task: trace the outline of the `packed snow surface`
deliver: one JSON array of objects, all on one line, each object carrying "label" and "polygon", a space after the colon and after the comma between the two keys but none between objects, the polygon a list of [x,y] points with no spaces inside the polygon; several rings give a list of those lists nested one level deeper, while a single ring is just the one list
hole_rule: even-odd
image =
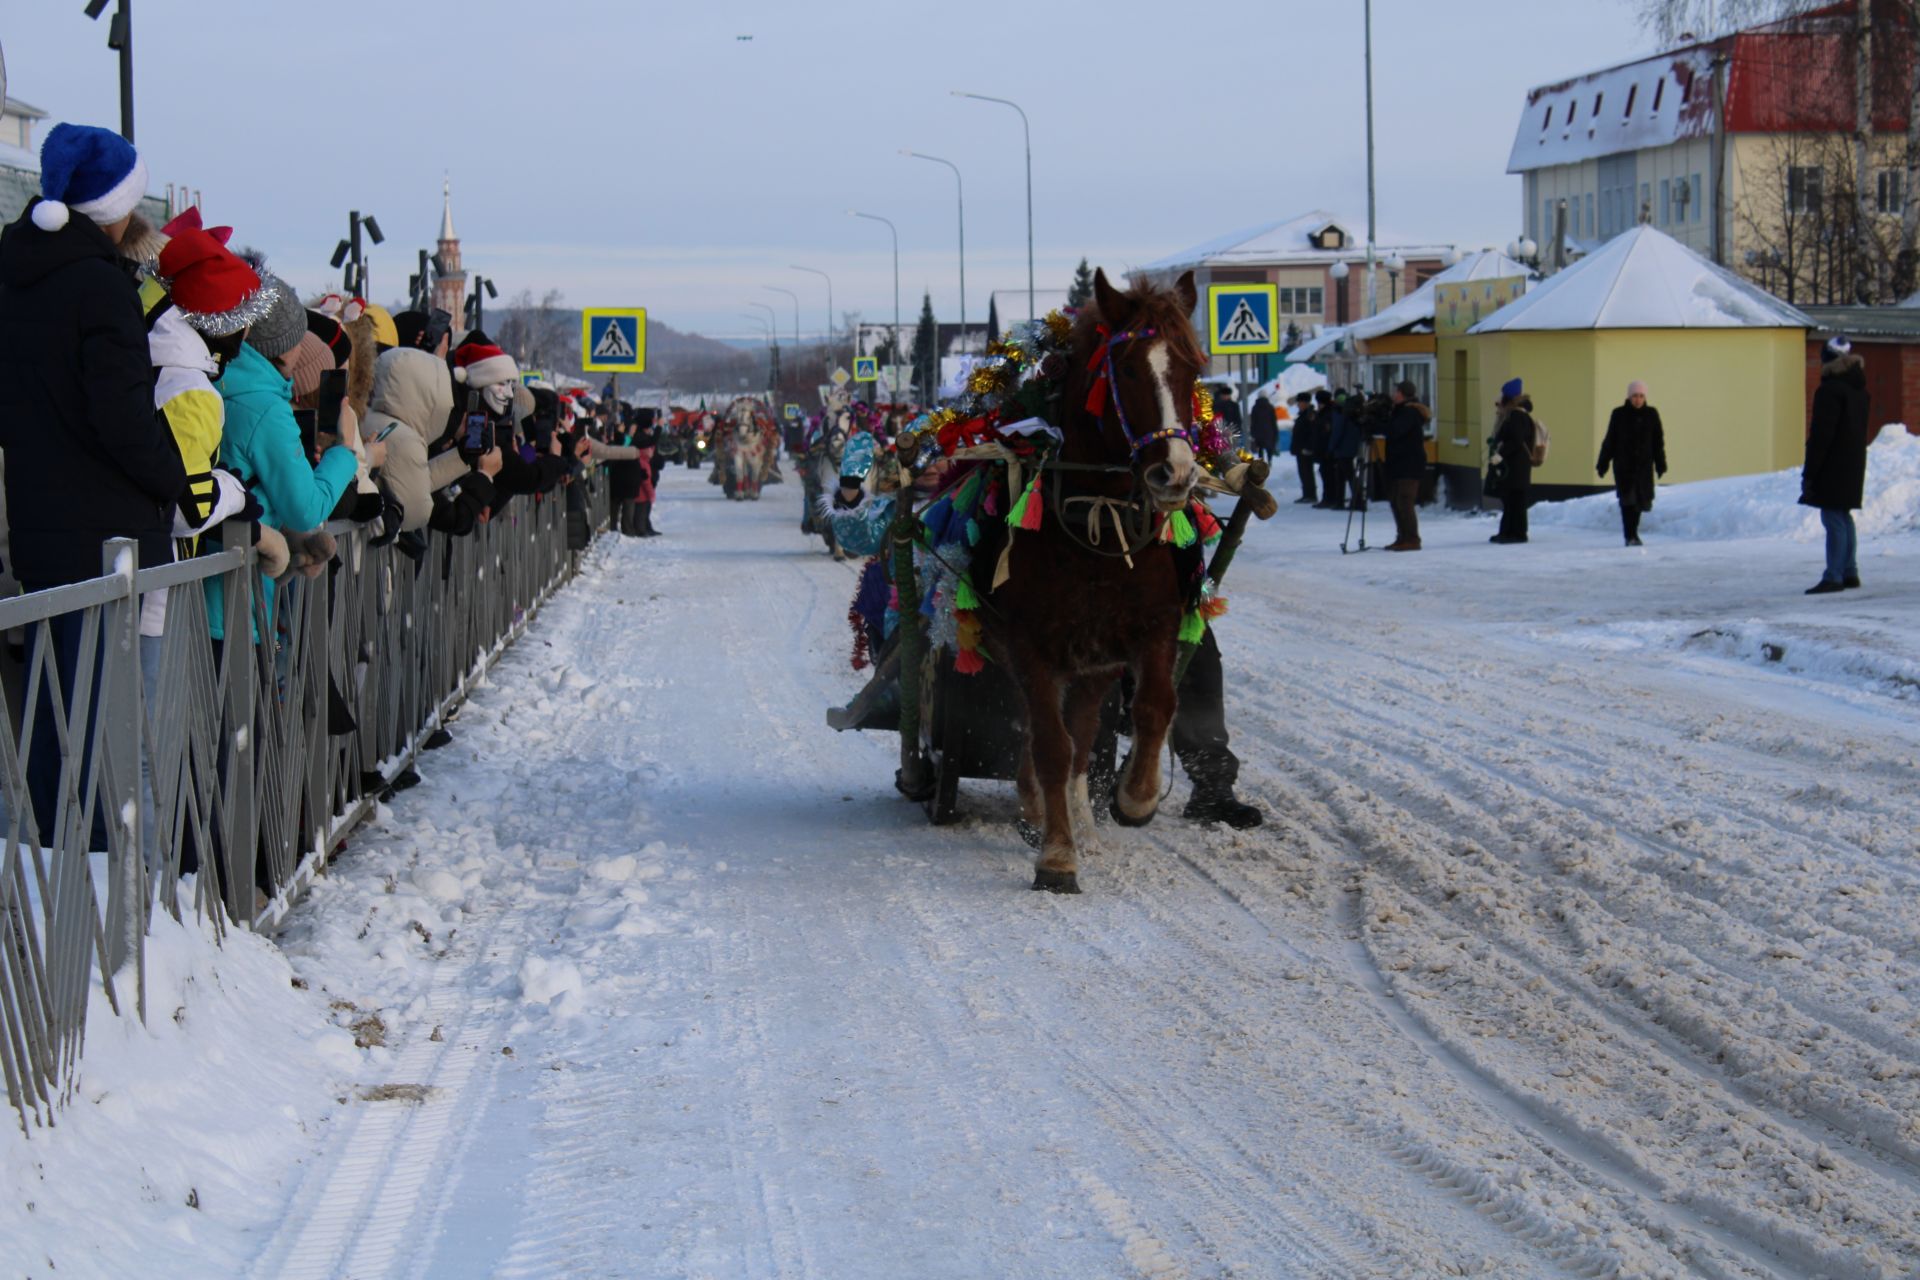
[{"label": "packed snow surface", "polygon": [[[1919,534],[1890,520],[1862,538],[1863,590],[1808,599],[1821,557],[1796,526],[1750,525],[1691,490],[1663,490],[1657,518],[1694,509],[1711,539],[1646,525],[1647,546],[1542,510],[1528,546],[1488,547],[1488,520],[1425,512],[1423,553],[1340,555],[1346,516],[1292,505],[1248,536],[1221,626],[1241,787],[1269,817],[1245,834],[1183,822],[1184,779],[1146,830],[1103,829],[1077,898],[1032,893],[1007,786],[967,782],[961,825],[936,829],[892,791],[893,737],[831,733],[821,711],[855,691],[844,618],[855,572],[799,537],[797,486],[739,505],[676,468],[656,510],[665,539],[604,542],[467,705],[447,746],[331,867],[275,945],[161,923],[145,1028],[96,1011],[77,1095],[53,1130],[0,1138],[0,1273],[39,1277],[1540,1277],[1895,1278],[1920,1271],[1920,787]],[[1874,473],[1911,458],[1904,443],[1875,449]],[[1733,511],[1764,509],[1761,479]]]}]

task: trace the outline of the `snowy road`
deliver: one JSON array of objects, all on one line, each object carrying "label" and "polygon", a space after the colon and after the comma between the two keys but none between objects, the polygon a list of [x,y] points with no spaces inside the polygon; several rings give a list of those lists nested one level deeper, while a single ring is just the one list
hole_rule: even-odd
[{"label": "snowy road", "polygon": [[[845,660],[852,573],[798,537],[794,485],[742,506],[677,470],[659,507],[668,538],[604,546],[469,704],[448,747],[317,888],[283,943],[340,1025],[378,1026],[356,1085],[242,1250],[254,1276],[988,1277],[1906,1276],[1920,1269],[1920,936],[1916,701],[1897,673],[1918,669],[1913,539],[1862,564],[1871,587],[1819,614],[1799,596],[1818,551],[1777,542],[1621,549],[1596,534],[1545,531],[1530,548],[1485,548],[1485,523],[1430,517],[1422,555],[1339,557],[1337,517],[1288,506],[1237,562],[1224,636],[1243,786],[1270,814],[1261,831],[1200,830],[1177,818],[1185,782],[1146,832],[1106,831],[1076,899],[1032,893],[1006,787],[968,784],[963,825],[935,830],[890,791],[894,739],[832,734],[821,713],[858,685]],[[1862,636],[1879,637],[1868,669],[1798,655],[1843,653]],[[1789,658],[1746,660],[1760,631]]]}]

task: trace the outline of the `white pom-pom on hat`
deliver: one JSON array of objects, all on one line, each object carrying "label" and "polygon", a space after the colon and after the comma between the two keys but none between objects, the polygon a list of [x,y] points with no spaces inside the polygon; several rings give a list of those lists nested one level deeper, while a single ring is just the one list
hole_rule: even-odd
[{"label": "white pom-pom on hat", "polygon": [[453,371],[453,377],[455,381],[464,384],[468,381],[468,373],[466,367],[455,367]]},{"label": "white pom-pom on hat", "polygon": [[43,199],[35,205],[32,214],[32,220],[37,227],[46,232],[56,232],[64,228],[70,220],[70,208],[63,202]]}]

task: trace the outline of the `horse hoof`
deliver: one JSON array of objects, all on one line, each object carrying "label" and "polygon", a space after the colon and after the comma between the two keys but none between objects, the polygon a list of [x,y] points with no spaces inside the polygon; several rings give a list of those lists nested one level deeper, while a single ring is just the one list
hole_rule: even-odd
[{"label": "horse hoof", "polygon": [[1109,815],[1121,826],[1136,828],[1150,824],[1157,813],[1157,806],[1141,817],[1135,818],[1126,814],[1121,805],[1120,798],[1121,792],[1117,787],[1109,804]]},{"label": "horse hoof", "polygon": [[1076,873],[1072,871],[1054,871],[1043,868],[1037,868],[1031,889],[1036,890],[1044,890],[1059,894],[1080,894]]}]

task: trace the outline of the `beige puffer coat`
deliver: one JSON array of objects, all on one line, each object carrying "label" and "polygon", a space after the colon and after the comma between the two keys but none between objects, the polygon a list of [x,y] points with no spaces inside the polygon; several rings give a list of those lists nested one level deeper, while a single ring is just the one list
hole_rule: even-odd
[{"label": "beige puffer coat", "polygon": [[[382,476],[391,495],[404,508],[403,531],[425,528],[432,514],[434,485],[427,450],[429,444],[440,437],[454,408],[453,387],[446,363],[430,353],[412,348],[398,348],[383,353],[376,364],[370,414],[361,429],[364,439],[385,441],[387,450]],[[468,469],[454,456],[461,475]]]}]

